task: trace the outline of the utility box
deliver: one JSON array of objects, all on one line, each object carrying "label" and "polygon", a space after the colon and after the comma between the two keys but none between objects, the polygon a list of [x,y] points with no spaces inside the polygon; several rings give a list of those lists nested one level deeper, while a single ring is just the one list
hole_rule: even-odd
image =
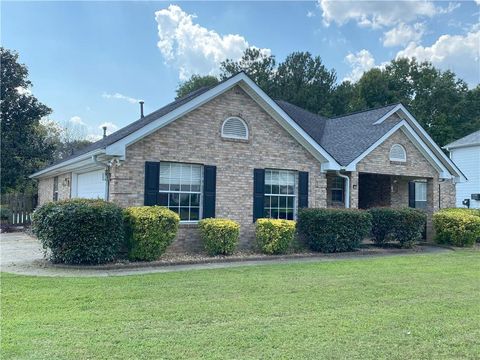
[{"label": "utility box", "polygon": [[476,194],[471,194],[471,199],[474,200],[480,201],[480,193],[474,193]]}]

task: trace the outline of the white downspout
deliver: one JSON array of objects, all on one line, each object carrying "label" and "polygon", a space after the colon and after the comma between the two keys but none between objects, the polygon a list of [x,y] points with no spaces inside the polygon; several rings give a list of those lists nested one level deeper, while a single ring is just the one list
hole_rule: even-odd
[{"label": "white downspout", "polygon": [[345,208],[350,208],[350,178],[346,175],[340,173],[340,171],[336,171],[336,174],[340,177],[344,178],[345,180],[345,190],[344,188],[345,196]]}]

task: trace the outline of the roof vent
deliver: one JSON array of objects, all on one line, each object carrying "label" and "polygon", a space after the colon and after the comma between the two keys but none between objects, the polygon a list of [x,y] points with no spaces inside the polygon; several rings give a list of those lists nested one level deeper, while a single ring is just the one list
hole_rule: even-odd
[{"label": "roof vent", "polygon": [[103,131],[103,138],[106,138],[107,136],[106,131],[107,133],[107,126],[104,126],[102,127]]},{"label": "roof vent", "polygon": [[144,116],[144,101],[142,100],[139,101],[140,107],[140,115],[142,119]]},{"label": "roof vent", "polygon": [[223,123],[221,133],[222,137],[226,138],[237,139],[248,140],[248,128],[245,122],[241,118],[237,117],[228,117]]}]

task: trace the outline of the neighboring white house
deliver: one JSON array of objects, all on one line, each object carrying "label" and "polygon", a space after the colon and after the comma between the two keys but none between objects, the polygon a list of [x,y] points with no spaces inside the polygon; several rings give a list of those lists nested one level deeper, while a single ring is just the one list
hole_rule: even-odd
[{"label": "neighboring white house", "polygon": [[444,148],[450,152],[450,157],[468,179],[466,182],[456,184],[456,207],[464,207],[463,202],[469,199],[471,208],[480,208],[480,130],[479,130],[447,145]]}]

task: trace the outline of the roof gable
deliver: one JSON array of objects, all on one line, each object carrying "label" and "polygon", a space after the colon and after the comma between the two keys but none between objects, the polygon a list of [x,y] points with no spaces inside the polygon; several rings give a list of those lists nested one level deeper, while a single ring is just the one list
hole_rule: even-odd
[{"label": "roof gable", "polygon": [[477,131],[472,133],[451,143],[450,143],[443,147],[448,150],[457,148],[461,147],[476,146],[480,146],[480,130]]}]

